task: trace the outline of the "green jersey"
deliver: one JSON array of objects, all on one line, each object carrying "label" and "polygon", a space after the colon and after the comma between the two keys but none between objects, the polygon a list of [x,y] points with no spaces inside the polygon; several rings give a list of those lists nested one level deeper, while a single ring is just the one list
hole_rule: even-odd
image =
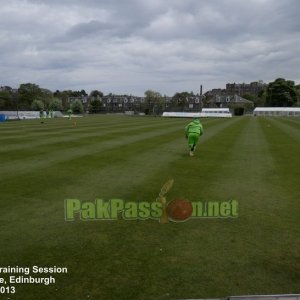
[{"label": "green jersey", "polygon": [[199,120],[198,119],[194,119],[193,121],[188,124],[185,128],[185,132],[187,135],[192,133],[197,134],[199,134],[201,136],[203,133],[203,127]]}]

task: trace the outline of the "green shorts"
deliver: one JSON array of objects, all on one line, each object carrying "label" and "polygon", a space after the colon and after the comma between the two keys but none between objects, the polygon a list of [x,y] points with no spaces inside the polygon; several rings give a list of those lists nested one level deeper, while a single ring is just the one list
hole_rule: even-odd
[{"label": "green shorts", "polygon": [[188,136],[188,144],[190,148],[190,149],[195,148],[195,147],[198,142],[199,138],[200,135],[196,133],[189,133]]}]

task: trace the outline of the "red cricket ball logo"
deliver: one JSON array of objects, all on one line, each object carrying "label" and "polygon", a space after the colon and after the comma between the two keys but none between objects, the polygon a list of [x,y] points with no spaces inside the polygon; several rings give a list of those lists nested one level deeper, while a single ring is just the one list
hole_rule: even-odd
[{"label": "red cricket ball logo", "polygon": [[193,210],[192,204],[189,200],[179,199],[174,199],[168,203],[166,208],[167,214],[169,218],[170,219],[174,221],[184,221],[190,218],[192,214]]},{"label": "red cricket ball logo", "polygon": [[162,214],[160,218],[160,223],[168,223],[170,219],[171,220],[176,222],[185,221],[190,218],[193,212],[193,209],[192,204],[189,200],[179,199],[174,199],[167,203],[165,195],[166,195],[168,191],[173,187],[174,181],[173,179],[169,179],[163,186],[156,201],[159,201],[162,205]]}]

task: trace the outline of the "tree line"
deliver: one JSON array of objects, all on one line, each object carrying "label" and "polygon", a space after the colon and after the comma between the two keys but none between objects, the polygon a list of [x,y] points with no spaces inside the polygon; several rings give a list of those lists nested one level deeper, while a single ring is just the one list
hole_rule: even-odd
[{"label": "tree line", "polygon": [[300,85],[295,85],[295,82],[291,80],[287,80],[283,78],[278,78],[274,81],[269,83],[265,89],[261,90],[257,97],[250,94],[245,94],[241,96],[247,99],[253,101],[255,107],[294,107],[292,106],[300,107]]},{"label": "tree line", "polygon": [[[75,112],[81,112],[87,110],[93,113],[99,112],[104,110],[114,110],[113,104],[103,104],[103,97],[114,99],[115,95],[111,94],[105,96],[100,90],[94,90],[88,95],[85,90],[75,91],[70,90],[60,91],[58,90],[54,92],[40,87],[36,84],[32,83],[26,83],[20,85],[17,91],[7,86],[1,88],[0,95],[0,110],[43,110],[66,111],[71,108]],[[211,99],[208,95],[204,94],[201,98],[192,92],[177,92],[171,98],[163,95],[156,91],[146,90],[144,99],[140,103],[132,105],[129,104],[125,107],[149,114],[154,114],[168,109],[185,110],[188,106],[188,99],[199,99],[196,102],[194,109],[198,109],[202,107],[206,107]],[[295,85],[294,81],[284,79],[278,77],[275,81],[271,82],[256,96],[252,94],[245,94],[241,97],[253,101],[254,107],[259,106],[282,107],[300,106],[300,85]],[[76,101],[69,101],[73,98]],[[133,97],[124,95],[124,97]],[[86,106],[82,105],[86,102]]]}]

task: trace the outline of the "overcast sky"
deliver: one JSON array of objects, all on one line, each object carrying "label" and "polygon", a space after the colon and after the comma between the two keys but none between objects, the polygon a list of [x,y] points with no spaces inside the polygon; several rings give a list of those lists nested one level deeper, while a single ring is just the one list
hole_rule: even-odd
[{"label": "overcast sky", "polygon": [[213,88],[224,88],[227,82],[248,83],[253,81],[262,80],[267,83],[281,77],[300,83],[300,0],[105,0],[26,0],[0,0],[0,85],[6,85],[17,88],[22,83],[30,82],[53,91],[70,89],[75,90],[85,89],[88,93],[95,89],[106,93],[143,95],[148,88],[170,96],[177,92],[185,91],[197,93],[202,83],[204,92]]}]

